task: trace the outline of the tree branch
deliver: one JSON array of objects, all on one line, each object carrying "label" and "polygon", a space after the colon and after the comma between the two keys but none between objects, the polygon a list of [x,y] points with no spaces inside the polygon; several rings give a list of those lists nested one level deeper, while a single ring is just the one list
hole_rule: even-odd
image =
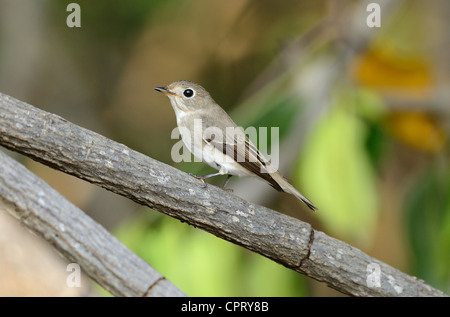
[{"label": "tree branch", "polygon": [[113,294],[120,296],[185,296],[182,292],[146,262],[133,253],[108,232],[41,179],[29,171],[19,163],[0,151],[0,198],[9,213],[17,218],[36,234],[44,238],[69,260],[78,263],[89,276]]},{"label": "tree branch", "polygon": [[[201,182],[176,169],[93,132],[75,125],[56,115],[43,111],[0,93],[0,144],[10,149],[26,155],[44,164],[88,181],[206,231],[265,256],[289,268],[318,280],[346,294],[358,296],[446,296],[442,292],[433,288],[422,281],[399,271],[384,263],[370,257],[352,246],[312,229],[309,224],[261,206],[254,205],[214,186],[201,187]],[[125,259],[117,256],[117,264]],[[65,225],[67,220],[62,218],[58,220]]]}]

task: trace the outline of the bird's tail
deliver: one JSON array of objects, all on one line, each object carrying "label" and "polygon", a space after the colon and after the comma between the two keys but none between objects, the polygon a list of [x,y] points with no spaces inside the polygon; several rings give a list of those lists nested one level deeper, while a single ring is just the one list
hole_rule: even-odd
[{"label": "bird's tail", "polygon": [[312,210],[315,211],[319,209],[309,200],[294,188],[295,189],[288,192],[289,193],[290,193],[296,197],[301,201],[308,207]]},{"label": "bird's tail", "polygon": [[272,177],[278,184],[284,192],[294,195],[296,197],[302,202],[309,208],[314,211],[318,210],[318,208],[308,199],[304,196],[293,186],[292,186],[281,174],[277,173],[275,175],[271,174]]}]

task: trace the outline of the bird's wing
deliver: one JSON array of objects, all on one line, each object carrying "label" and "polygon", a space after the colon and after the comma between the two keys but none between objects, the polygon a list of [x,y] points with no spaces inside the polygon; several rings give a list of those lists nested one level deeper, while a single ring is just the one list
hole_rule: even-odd
[{"label": "bird's wing", "polygon": [[221,129],[224,136],[218,137],[215,135],[204,136],[203,140],[206,143],[212,145],[226,155],[230,156],[243,167],[265,180],[273,187],[279,191],[283,191],[279,184],[273,178],[270,171],[270,163],[260,152],[256,147],[248,138],[243,131],[235,127],[231,127],[235,129],[232,134],[232,129],[226,129],[225,132]]}]

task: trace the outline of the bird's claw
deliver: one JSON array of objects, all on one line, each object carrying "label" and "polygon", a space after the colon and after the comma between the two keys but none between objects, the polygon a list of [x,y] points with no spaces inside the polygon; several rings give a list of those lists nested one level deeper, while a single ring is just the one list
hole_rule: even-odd
[{"label": "bird's claw", "polygon": [[200,176],[190,173],[187,173],[191,176],[201,181],[202,183],[201,187],[204,188],[208,187],[207,186],[207,184],[204,178]]}]

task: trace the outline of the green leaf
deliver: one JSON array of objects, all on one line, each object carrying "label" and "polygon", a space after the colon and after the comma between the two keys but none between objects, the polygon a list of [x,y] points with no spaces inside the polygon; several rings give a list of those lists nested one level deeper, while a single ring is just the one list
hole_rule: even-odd
[{"label": "green leaf", "polygon": [[433,165],[415,184],[407,196],[405,206],[408,222],[408,231],[413,251],[412,256],[415,269],[415,274],[424,279],[432,285],[445,291],[450,289],[450,204],[450,173],[447,167]]},{"label": "green leaf", "polygon": [[[378,204],[378,198],[373,170],[368,156],[365,149],[365,139],[366,127],[357,117],[338,104],[335,108],[318,123],[308,141],[298,165],[298,180],[301,185],[297,187],[305,189],[306,196],[312,199],[319,209],[316,214],[330,233],[343,237],[361,246],[370,241],[377,220]],[[347,103],[348,99],[339,101]]]}]

